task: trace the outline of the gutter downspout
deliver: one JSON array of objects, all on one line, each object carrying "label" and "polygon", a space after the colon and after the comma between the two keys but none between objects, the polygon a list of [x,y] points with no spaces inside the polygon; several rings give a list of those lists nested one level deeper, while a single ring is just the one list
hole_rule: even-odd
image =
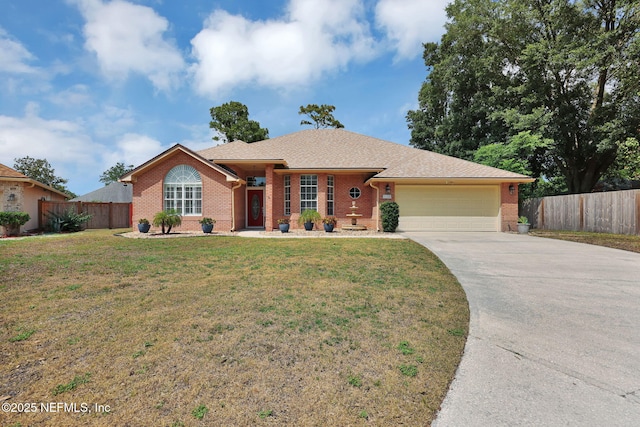
[{"label": "gutter downspout", "polygon": [[379,222],[379,188],[373,185],[374,183],[370,180],[369,185],[376,190],[376,210],[375,214],[376,224],[376,231],[378,232],[380,231]]},{"label": "gutter downspout", "polygon": [[231,193],[232,198],[231,203],[232,201],[232,225],[231,232],[235,232],[236,231],[235,210],[235,190],[241,187],[242,185],[242,181],[238,179],[237,184],[237,185],[232,187],[232,195]]}]

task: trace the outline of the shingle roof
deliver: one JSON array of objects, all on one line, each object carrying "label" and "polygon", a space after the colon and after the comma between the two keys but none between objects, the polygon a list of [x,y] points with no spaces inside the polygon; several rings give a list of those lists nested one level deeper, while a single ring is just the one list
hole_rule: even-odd
[{"label": "shingle roof", "polygon": [[198,152],[202,156],[217,163],[223,163],[235,160],[252,160],[264,162],[271,160],[279,160],[290,169],[363,169],[380,172],[374,178],[479,178],[530,181],[526,176],[431,152],[359,134],[341,129],[309,129],[249,144],[242,141],[237,141],[212,147]]},{"label": "shingle roof", "polygon": [[5,165],[0,164],[0,181],[15,181],[26,182],[31,183],[45,189],[59,194],[65,197],[69,197],[69,195],[52,187],[30,178],[27,176]]},{"label": "shingle roof", "polygon": [[71,201],[94,202],[132,203],[133,186],[129,185],[124,185],[120,182],[113,182],[106,186],[70,200]]},{"label": "shingle roof", "polygon": [[0,177],[7,178],[16,178],[27,179],[29,178],[25,175],[5,165],[0,163]]}]

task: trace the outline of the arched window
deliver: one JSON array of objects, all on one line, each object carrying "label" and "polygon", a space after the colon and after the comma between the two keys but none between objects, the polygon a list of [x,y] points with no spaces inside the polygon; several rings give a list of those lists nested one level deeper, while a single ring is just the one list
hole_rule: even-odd
[{"label": "arched window", "polygon": [[183,215],[202,215],[202,184],[200,176],[196,169],[187,165],[178,165],[169,171],[165,177],[164,184],[164,210],[172,209]]}]

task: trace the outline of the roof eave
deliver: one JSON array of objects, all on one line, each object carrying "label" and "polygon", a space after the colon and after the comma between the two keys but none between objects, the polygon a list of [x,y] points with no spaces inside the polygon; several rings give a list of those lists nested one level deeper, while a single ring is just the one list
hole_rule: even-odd
[{"label": "roof eave", "polygon": [[447,185],[464,184],[468,185],[473,184],[495,184],[507,182],[510,183],[526,183],[535,182],[534,178],[522,176],[523,177],[379,177],[375,176],[366,181],[366,183],[373,182],[394,182],[404,184],[443,184]]}]

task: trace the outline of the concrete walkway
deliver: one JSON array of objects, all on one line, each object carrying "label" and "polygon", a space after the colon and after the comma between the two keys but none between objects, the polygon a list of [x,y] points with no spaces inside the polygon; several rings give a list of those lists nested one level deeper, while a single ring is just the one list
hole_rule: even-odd
[{"label": "concrete walkway", "polygon": [[640,254],[588,245],[507,233],[404,233],[410,238],[424,245],[437,255],[457,277],[466,292],[471,312],[470,333],[460,366],[434,426],[640,426]]}]

